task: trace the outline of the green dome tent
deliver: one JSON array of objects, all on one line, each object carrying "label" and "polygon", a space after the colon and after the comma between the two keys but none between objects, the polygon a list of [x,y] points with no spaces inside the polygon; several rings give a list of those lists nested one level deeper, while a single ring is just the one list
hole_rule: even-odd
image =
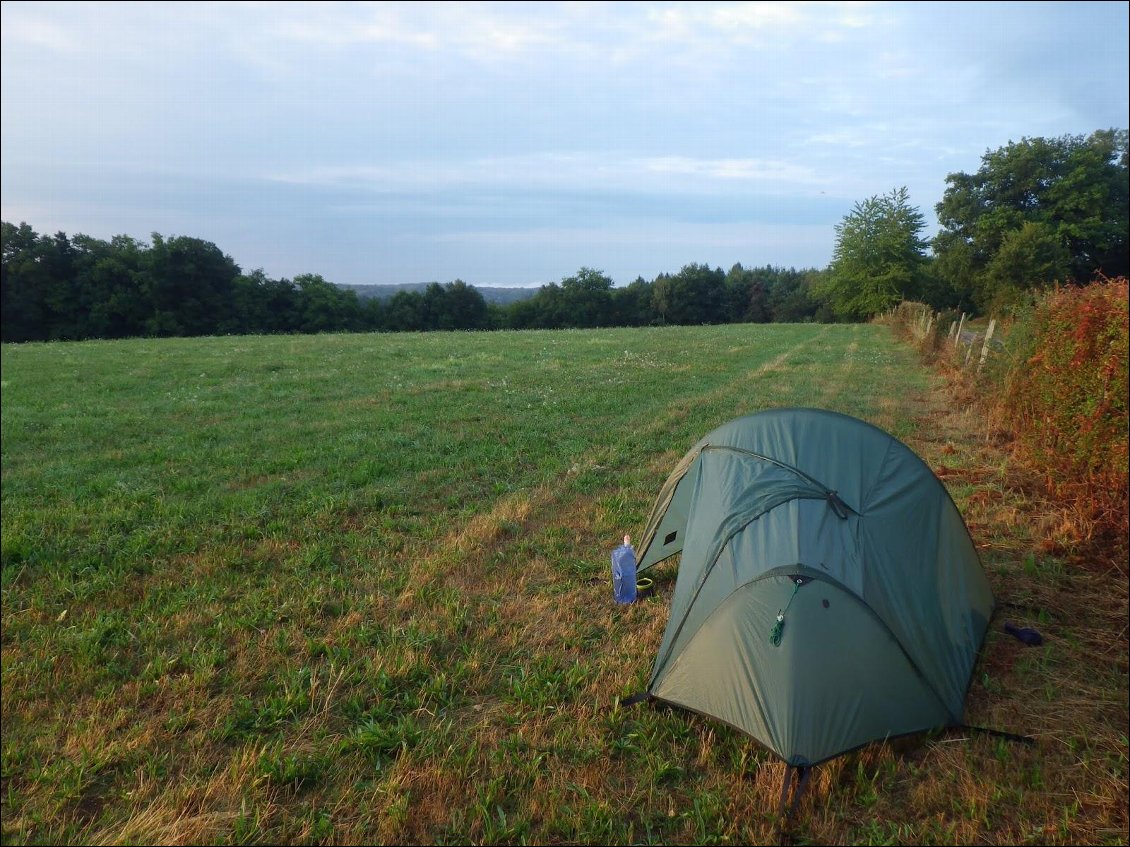
[{"label": "green dome tent", "polygon": [[746,416],[722,425],[698,442],[679,463],[659,493],[639,546],[639,571],[645,571],[676,553],[682,553],[666,630],[644,696],[727,722],[765,745],[787,764],[785,790],[792,773],[874,741],[963,724],[964,699],[995,601],[964,521],[942,483],[907,446],[875,426],[848,416],[819,409],[777,409]]}]

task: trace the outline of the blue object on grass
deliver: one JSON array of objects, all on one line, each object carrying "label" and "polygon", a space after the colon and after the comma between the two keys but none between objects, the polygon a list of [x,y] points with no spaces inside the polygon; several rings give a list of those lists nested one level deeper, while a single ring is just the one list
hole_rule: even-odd
[{"label": "blue object on grass", "polygon": [[625,604],[635,602],[637,590],[636,573],[636,557],[635,552],[630,543],[630,537],[626,535],[623,544],[615,548],[611,554],[612,577],[614,596],[617,603]]},{"label": "blue object on grass", "polygon": [[1004,624],[1004,631],[1012,635],[1024,643],[1030,646],[1036,646],[1042,644],[1043,640],[1042,635],[1034,629],[1026,627],[1019,628],[1010,623]]}]

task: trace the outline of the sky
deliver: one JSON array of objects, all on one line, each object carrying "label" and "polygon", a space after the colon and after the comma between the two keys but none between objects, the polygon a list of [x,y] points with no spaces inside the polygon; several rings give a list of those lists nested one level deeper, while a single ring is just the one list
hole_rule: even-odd
[{"label": "sky", "polygon": [[1128,126],[1130,6],[1127,2],[881,3],[421,3],[65,3],[3,2],[0,34],[0,211],[5,222],[27,223],[40,234],[194,237],[213,242],[246,272],[261,269],[274,279],[314,272],[337,284],[380,284],[462,280],[477,286],[535,286],[594,267],[621,285],[693,264],[824,268],[832,260],[838,224],[858,202],[905,186],[933,235],[948,174],[977,172],[986,153],[1026,138],[1073,136]]}]

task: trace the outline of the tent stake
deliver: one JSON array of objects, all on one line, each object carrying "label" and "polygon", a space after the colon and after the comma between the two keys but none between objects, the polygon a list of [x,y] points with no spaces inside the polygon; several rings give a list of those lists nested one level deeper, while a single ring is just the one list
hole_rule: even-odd
[{"label": "tent stake", "polygon": [[[787,765],[778,809],[778,815],[785,824],[790,819],[797,806],[806,787],[812,771],[812,766],[795,766]],[[796,785],[789,800],[790,789],[794,774]]]}]

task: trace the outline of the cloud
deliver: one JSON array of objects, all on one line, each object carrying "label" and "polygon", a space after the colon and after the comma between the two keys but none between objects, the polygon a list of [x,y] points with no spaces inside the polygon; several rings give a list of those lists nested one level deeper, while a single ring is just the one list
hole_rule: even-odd
[{"label": "cloud", "polygon": [[712,8],[705,14],[705,19],[713,28],[732,33],[738,39],[751,32],[793,30],[807,22],[808,16],[802,6],[771,2],[749,2]]},{"label": "cloud", "polygon": [[632,156],[614,153],[568,152],[546,152],[503,157],[488,157],[462,161],[404,162],[388,165],[324,166],[266,174],[265,179],[271,182],[352,189],[377,193],[435,191],[474,187],[510,189],[577,191],[584,190],[653,192],[659,188],[682,193],[723,193],[734,190],[747,191],[752,185],[770,193],[798,190],[811,194],[813,187],[827,182],[812,167],[778,159],[736,158],[700,158],[684,156]]},{"label": "cloud", "polygon": [[866,2],[746,2],[733,4],[693,3],[649,11],[647,16],[652,28],[651,37],[696,48],[726,46],[779,48],[783,43],[801,40],[830,42],[842,40],[853,31],[873,26],[876,22],[875,8],[882,9],[881,4]]},{"label": "cloud", "polygon": [[279,40],[334,47],[363,43],[393,43],[435,51],[443,46],[442,33],[414,26],[404,20],[400,7],[389,5],[374,7],[360,5],[350,8],[335,4],[320,3],[303,9],[300,15],[282,18],[268,27],[268,32]]},{"label": "cloud", "polygon": [[385,44],[424,51],[432,55],[450,52],[485,60],[505,55],[515,55],[547,47],[557,42],[556,25],[551,17],[529,12],[525,16],[514,7],[475,3],[453,4],[336,4],[322,3],[312,7],[302,6],[299,15],[280,21],[269,29],[280,39],[331,47],[359,44]]},{"label": "cloud", "polygon": [[704,178],[724,183],[733,181],[774,183],[781,182],[797,185],[811,185],[820,181],[811,167],[775,160],[725,158],[719,159],[699,159],[684,157],[656,157],[640,161],[644,170],[651,172]]},{"label": "cloud", "polygon": [[33,18],[5,18],[3,30],[3,41],[9,44],[22,44],[33,48],[44,49],[58,53],[73,53],[78,47],[78,42],[74,35],[65,27],[56,22]]}]

